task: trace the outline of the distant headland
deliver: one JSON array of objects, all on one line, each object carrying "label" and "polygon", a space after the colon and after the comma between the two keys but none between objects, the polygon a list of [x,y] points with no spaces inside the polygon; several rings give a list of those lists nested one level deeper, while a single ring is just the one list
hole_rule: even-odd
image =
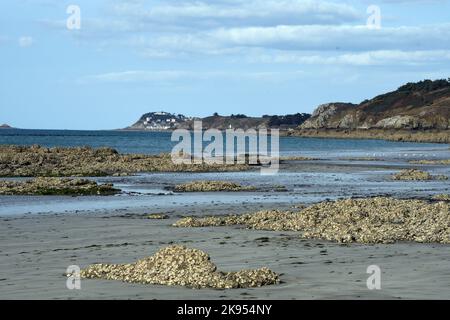
[{"label": "distant headland", "polygon": [[12,127],[7,124],[2,124],[1,126],[0,124],[0,129],[12,129]]},{"label": "distant headland", "polygon": [[172,114],[164,111],[146,113],[134,124],[123,130],[170,131],[176,129],[185,129],[192,130],[194,121],[201,120],[204,129],[241,129],[245,130],[266,128],[271,129],[276,128],[286,135],[310,137],[331,138],[358,138],[381,139],[405,141],[450,143],[450,78],[439,80],[426,80],[414,83],[408,83],[391,92],[383,94],[357,104],[341,102],[328,103],[318,106],[312,115],[304,113],[300,113],[288,115],[264,115],[260,117],[252,117],[242,114],[226,116],[215,113],[211,116],[203,118],[188,117],[181,114]]},{"label": "distant headland", "polygon": [[202,125],[204,129],[210,129],[212,128],[221,130],[230,129],[236,129],[267,128],[292,129],[296,128],[308,119],[312,115],[304,113],[300,113],[289,115],[264,115],[261,117],[251,117],[243,114],[239,114],[226,116],[215,113],[210,116],[202,118],[196,117],[191,117],[180,114],[174,114],[167,112],[162,111],[158,112],[150,112],[142,115],[138,121],[129,127],[123,130],[138,130],[161,131],[165,131],[177,129],[185,129],[192,130],[194,125],[194,121],[202,121]]},{"label": "distant headland", "polygon": [[155,130],[192,129],[194,120],[201,120],[205,129],[213,128],[222,130],[232,128],[248,129],[253,128],[257,129],[263,127],[268,128],[293,129],[305,131],[342,130],[368,130],[372,129],[385,130],[395,129],[400,130],[450,130],[450,79],[434,80],[427,80],[405,84],[396,90],[356,104],[341,102],[333,102],[318,106],[312,115],[304,113],[300,113],[288,115],[264,115],[260,117],[253,117],[241,114],[226,116],[215,113],[211,116],[203,118],[190,117],[180,114],[174,114],[162,111],[146,113],[135,123],[125,130]]}]

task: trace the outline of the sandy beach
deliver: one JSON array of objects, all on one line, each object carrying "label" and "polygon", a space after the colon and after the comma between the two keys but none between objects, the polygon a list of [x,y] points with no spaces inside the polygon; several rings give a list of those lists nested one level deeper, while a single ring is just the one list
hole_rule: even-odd
[{"label": "sandy beach", "polygon": [[[420,244],[364,245],[355,244],[343,245],[321,241],[301,240],[296,233],[257,231],[248,231],[237,228],[203,228],[196,230],[172,228],[173,218],[159,221],[122,217],[123,212],[112,215],[106,212],[93,214],[48,215],[36,217],[3,218],[1,222],[1,239],[2,243],[1,262],[2,275],[0,293],[1,299],[239,299],[243,298],[262,299],[450,299],[449,278],[450,249],[448,245]],[[282,283],[278,285],[249,289],[217,290],[132,284],[105,280],[81,280],[81,290],[67,290],[64,273],[67,267],[72,264],[83,266],[97,262],[124,263],[150,255],[160,248],[175,243],[201,249],[209,253],[213,261],[223,270],[231,270],[266,266],[281,274]],[[366,268],[373,263],[382,267],[382,290],[368,290],[366,286]]]},{"label": "sandy beach", "polygon": [[[246,230],[239,226],[194,228],[175,228],[171,225],[183,216],[203,216],[248,213],[264,209],[289,209],[296,205],[306,205],[328,199],[372,196],[386,194],[401,198],[415,198],[428,199],[434,194],[449,193],[448,181],[401,182],[389,180],[389,175],[402,169],[414,166],[406,161],[343,161],[329,160],[308,162],[293,161],[283,165],[281,173],[269,180],[255,172],[227,173],[196,173],[148,174],[129,177],[113,177],[97,178],[101,182],[109,182],[129,192],[125,195],[102,197],[2,197],[0,233],[0,257],[1,275],[0,298],[9,299],[302,299],[449,299],[450,295],[449,245],[428,243],[360,244],[341,244],[320,240],[302,240],[297,232],[286,232]],[[67,290],[65,272],[68,265],[77,265],[83,268],[95,263],[128,263],[154,254],[158,250],[175,243],[203,250],[211,256],[211,260],[223,271],[267,267],[280,274],[281,284],[249,289],[213,290],[124,283],[119,281],[81,279],[81,290]],[[214,180],[218,177],[258,187],[261,191],[232,193],[220,192],[179,194],[164,190],[169,185],[201,179]],[[369,290],[366,285],[367,276],[366,270],[369,265],[379,265],[382,271],[382,290]],[[440,165],[413,165],[433,173],[449,174],[449,167]],[[165,213],[169,219],[160,220],[146,219],[148,213]],[[287,190],[283,192],[274,192],[268,186],[283,184]],[[6,214],[27,209],[32,213]],[[101,208],[106,201],[110,207]]]}]

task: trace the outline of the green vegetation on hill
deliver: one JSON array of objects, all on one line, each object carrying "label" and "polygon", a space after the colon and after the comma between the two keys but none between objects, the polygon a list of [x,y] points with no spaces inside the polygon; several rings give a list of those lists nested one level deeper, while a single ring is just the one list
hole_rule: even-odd
[{"label": "green vegetation on hill", "polygon": [[304,130],[343,129],[364,129],[384,129],[431,130],[429,129],[445,130],[450,129],[450,80],[426,80],[415,83],[409,83],[392,92],[380,95],[370,100],[366,100],[359,104],[331,103],[319,106],[310,118],[299,127]]}]

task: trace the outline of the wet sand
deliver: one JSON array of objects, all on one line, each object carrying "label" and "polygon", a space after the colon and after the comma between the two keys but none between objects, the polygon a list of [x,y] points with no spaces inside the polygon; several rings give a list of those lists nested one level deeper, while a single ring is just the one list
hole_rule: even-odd
[{"label": "wet sand", "polygon": [[[237,227],[186,229],[170,227],[176,218],[161,220],[142,219],[138,217],[124,217],[125,211],[113,216],[106,212],[93,214],[52,215],[8,218],[1,219],[0,229],[2,248],[0,256],[1,275],[0,298],[5,299],[237,299],[245,298],[258,299],[423,299],[450,299],[450,293],[450,249],[449,245],[400,243],[389,245],[343,245],[322,241],[300,239],[296,233],[241,230]],[[104,280],[81,280],[81,290],[68,290],[63,274],[69,265],[78,265],[82,267],[98,262],[127,263],[152,254],[160,248],[172,244],[181,244],[206,251],[221,270],[227,271],[265,266],[281,274],[282,284],[252,289],[215,290],[133,284]],[[382,273],[382,290],[368,290],[366,268],[374,264],[380,266]]]},{"label": "wet sand", "polygon": [[[448,191],[450,183],[441,181],[405,183],[389,181],[386,177],[400,168],[412,167],[406,163],[368,163],[328,162],[318,165],[295,162],[271,180],[261,177],[258,173],[156,174],[122,178],[103,178],[98,181],[111,181],[125,186],[128,191],[155,191],[153,195],[75,198],[55,197],[46,198],[26,197],[2,197],[0,224],[0,299],[295,299],[450,299],[450,245],[403,243],[380,245],[340,244],[317,240],[303,240],[294,232],[279,232],[247,230],[237,227],[202,228],[188,229],[171,227],[180,216],[246,213],[263,209],[287,209],[296,204],[315,202],[330,198],[387,194],[403,197],[424,197]],[[94,263],[128,263],[151,255],[161,248],[172,244],[181,244],[206,251],[220,270],[228,271],[252,268],[267,267],[281,275],[282,284],[252,289],[215,290],[133,284],[104,280],[81,280],[81,290],[67,290],[64,273],[69,265],[78,265],[83,268]],[[230,195],[219,193],[180,195],[174,194],[156,195],[168,185],[206,177],[214,180],[218,174],[222,178],[258,186],[281,184],[287,186],[288,192],[263,191]],[[365,284],[369,275],[365,272],[369,265],[378,265],[382,270],[381,290],[369,290]],[[415,166],[434,173],[450,174],[447,166]],[[141,214],[158,212],[168,214],[170,218],[163,220],[143,219]],[[34,205],[37,209],[31,214],[23,214]],[[14,215],[4,215],[15,210]],[[108,202],[110,207],[102,208]]]}]

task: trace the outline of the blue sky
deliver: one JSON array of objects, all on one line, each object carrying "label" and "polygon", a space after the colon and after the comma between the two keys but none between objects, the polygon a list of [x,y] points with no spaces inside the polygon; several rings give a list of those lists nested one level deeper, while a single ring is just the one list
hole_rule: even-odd
[{"label": "blue sky", "polygon": [[[242,113],[252,115],[312,112],[319,104],[338,101],[357,102],[396,88],[407,82],[450,77],[450,2],[445,0],[392,0],[374,1],[292,0],[224,0],[211,1],[193,0],[148,1],[140,0],[5,0],[0,3],[0,122],[23,128],[72,129],[110,129],[124,127],[134,122],[142,113],[162,110],[194,116],[207,116],[217,111],[221,114]],[[71,3],[81,8],[81,30],[68,30],[66,9]],[[381,29],[367,28],[367,7],[377,5],[381,11]]]}]

